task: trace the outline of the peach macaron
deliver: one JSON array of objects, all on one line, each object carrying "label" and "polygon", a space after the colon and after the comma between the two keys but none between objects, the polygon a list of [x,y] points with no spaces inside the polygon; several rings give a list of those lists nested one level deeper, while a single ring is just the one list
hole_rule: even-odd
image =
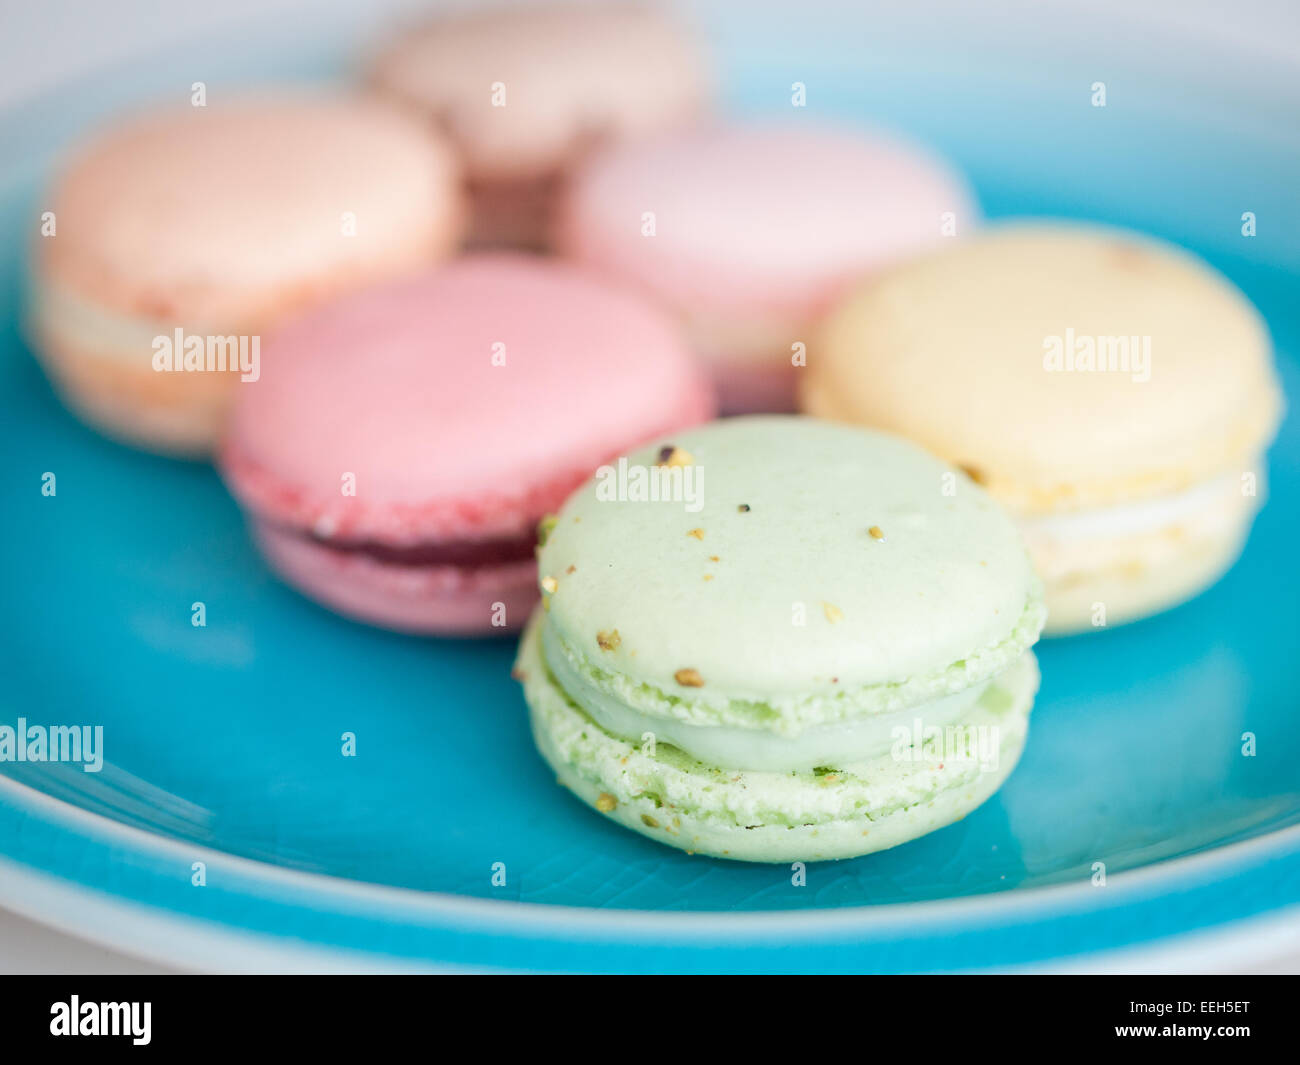
[{"label": "peach macaron", "polygon": [[234,391],[259,374],[263,332],[324,298],[434,263],[453,252],[464,226],[457,162],[444,141],[397,110],[367,99],[303,92],[157,110],[114,126],[76,152],[52,186],[34,250],[28,332],[54,383],[70,406],[110,436],[165,453],[200,456],[215,446]]},{"label": "peach macaron", "polygon": [[664,12],[642,4],[549,3],[538,5],[445,13],[399,36],[377,55],[370,67],[370,81],[378,91],[410,107],[450,136],[462,154],[473,211],[469,242],[474,247],[545,247],[551,214],[568,170],[595,144],[641,136],[693,120],[711,97],[711,82],[703,55],[685,28]]},{"label": "peach macaron", "polygon": [[241,388],[220,461],[223,476],[248,515],[254,536],[272,568],[304,594],[350,617],[400,631],[464,635],[508,632],[522,625],[538,596],[534,553],[539,522],[602,463],[651,437],[705,420],[713,414],[713,395],[671,320],[639,298],[562,263],[522,253],[473,254],[447,266],[351,295],[300,318],[273,338],[261,379]]},{"label": "peach macaron", "polygon": [[790,121],[696,128],[596,153],[574,177],[558,221],[558,251],[583,265],[640,287],[677,314],[696,350],[715,373],[724,412],[793,410],[797,368],[806,365],[813,324],[847,288],[865,274],[964,232],[974,221],[975,207],[962,179],[942,163],[913,147],[878,134],[844,127]]}]

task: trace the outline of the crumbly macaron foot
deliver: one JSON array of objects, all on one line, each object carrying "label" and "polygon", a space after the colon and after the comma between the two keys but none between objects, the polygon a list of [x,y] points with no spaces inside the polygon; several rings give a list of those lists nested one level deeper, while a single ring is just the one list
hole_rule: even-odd
[{"label": "crumbly macaron foot", "polygon": [[541,753],[563,784],[590,806],[647,837],[689,852],[754,862],[783,862],[848,858],[896,846],[961,819],[993,794],[1013,769],[1025,742],[1029,713],[1038,685],[1038,667],[1029,650],[998,676],[961,725],[997,746],[985,759],[946,758],[899,743],[888,755],[852,766],[822,768],[809,773],[752,772],[711,768],[664,743],[652,751],[601,729],[571,701],[548,672],[541,653],[541,629],[547,615],[538,610],[524,633],[516,668],[528,704],[534,736]]}]

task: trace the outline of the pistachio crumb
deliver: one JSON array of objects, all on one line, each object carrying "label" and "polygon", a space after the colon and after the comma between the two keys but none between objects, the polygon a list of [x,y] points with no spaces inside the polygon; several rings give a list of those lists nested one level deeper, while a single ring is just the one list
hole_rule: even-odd
[{"label": "pistachio crumb", "polygon": [[658,451],[658,465],[672,467],[683,467],[693,464],[693,456],[685,449],[672,445],[665,445]]},{"label": "pistachio crumb", "polygon": [[751,508],[750,505],[742,503],[738,507],[738,513],[745,513],[750,512]]},{"label": "pistachio crumb", "polygon": [[601,650],[606,651],[615,651],[621,644],[621,635],[617,629],[611,630],[600,630],[597,634],[597,643]]},{"label": "pistachio crumb", "polygon": [[570,564],[566,569],[566,574],[572,575],[576,571],[576,565]]},{"label": "pistachio crumb", "polygon": [[710,561],[715,562],[720,562],[720,556],[715,555],[710,556]]},{"label": "pistachio crumb", "polygon": [[641,817],[642,822],[648,827],[653,829],[659,827],[659,822],[652,816],[648,814],[642,814]]},{"label": "pistachio crumb", "polygon": [[687,535],[702,541],[704,537],[704,529],[696,527],[688,531]]},{"label": "pistachio crumb", "polygon": [[597,797],[595,803],[596,809],[604,813],[608,813],[614,810],[618,804],[617,799],[611,794],[607,792],[602,792]]},{"label": "pistachio crumb", "polygon": [[693,668],[682,668],[675,672],[674,677],[677,683],[682,686],[693,687],[703,687],[704,681],[698,670]]},{"label": "pistachio crumb", "polygon": [[546,515],[540,521],[537,528],[537,534],[538,546],[545,546],[552,532],[558,523],[558,519],[556,515]]},{"label": "pistachio crumb", "polygon": [[714,579],[714,574],[706,574],[702,577],[705,582],[710,581]]},{"label": "pistachio crumb", "polygon": [[844,616],[842,611],[834,605],[824,601],[822,604],[826,619],[832,624],[834,624],[842,620]]},{"label": "pistachio crumb", "polygon": [[868,532],[872,538],[878,541],[882,541],[885,540],[885,535],[878,525],[874,525],[869,528]]},{"label": "pistachio crumb", "polygon": [[550,594],[554,594],[558,587],[558,582],[555,577],[547,575],[541,578],[540,584],[543,590]]}]

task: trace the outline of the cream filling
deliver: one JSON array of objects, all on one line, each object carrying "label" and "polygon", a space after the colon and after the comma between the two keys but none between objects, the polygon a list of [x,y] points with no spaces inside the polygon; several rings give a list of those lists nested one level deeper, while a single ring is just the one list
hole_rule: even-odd
[{"label": "cream filling", "polygon": [[750,771],[808,771],[820,767],[842,767],[887,755],[902,736],[922,736],[926,729],[954,724],[972,708],[996,677],[961,691],[893,713],[872,715],[845,722],[809,727],[796,736],[785,736],[760,728],[692,725],[675,719],[651,716],[633,709],[588,683],[557,646],[549,626],[543,626],[542,639],[543,658],[556,683],[580,709],[608,733],[640,745],[649,733],[656,743],[671,744],[707,766]]},{"label": "cream filling", "polygon": [[[108,310],[90,300],[75,295],[64,287],[44,280],[32,282],[29,298],[29,317],[40,333],[51,338],[56,345],[77,352],[136,365],[143,370],[151,367],[154,339],[160,336],[171,337],[180,323]],[[187,328],[186,332],[203,332]]]},{"label": "cream filling", "polygon": [[1230,472],[1205,480],[1177,493],[1110,506],[1039,515],[1020,515],[1019,525],[1030,544],[1040,541],[1096,541],[1150,533],[1177,526],[1187,526],[1212,532],[1223,526],[1235,524],[1242,509],[1250,498],[1242,495],[1238,474]]}]

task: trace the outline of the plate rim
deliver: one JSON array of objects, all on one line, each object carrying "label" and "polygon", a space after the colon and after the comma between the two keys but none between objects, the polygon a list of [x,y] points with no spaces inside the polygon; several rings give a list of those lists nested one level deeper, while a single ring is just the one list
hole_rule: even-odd
[{"label": "plate rim", "polygon": [[[136,851],[174,857],[180,856],[240,871],[260,886],[308,889],[342,901],[368,903],[398,910],[500,921],[503,916],[521,924],[556,915],[593,926],[643,924],[650,932],[665,924],[689,932],[694,924],[707,923],[713,932],[739,936],[757,924],[769,932],[776,926],[828,925],[869,929],[897,925],[900,918],[938,922],[952,917],[997,916],[1008,909],[1041,912],[1056,907],[1066,909],[1091,897],[1096,891],[1088,877],[1075,882],[1007,889],[960,897],[803,910],[732,911],[619,909],[472,897],[358,880],[278,865],[140,828],[83,808],[0,772],[0,809],[7,803],[19,811],[37,811],[58,819],[83,840],[123,842]],[[1264,834],[1106,875],[1107,887],[1119,887],[1122,893],[1146,893],[1169,882],[1222,872],[1259,858],[1268,861],[1300,853],[1300,823],[1269,830]],[[60,874],[22,859],[20,850],[5,855],[11,862],[52,876]],[[1284,908],[1284,901],[1261,912]]]}]

